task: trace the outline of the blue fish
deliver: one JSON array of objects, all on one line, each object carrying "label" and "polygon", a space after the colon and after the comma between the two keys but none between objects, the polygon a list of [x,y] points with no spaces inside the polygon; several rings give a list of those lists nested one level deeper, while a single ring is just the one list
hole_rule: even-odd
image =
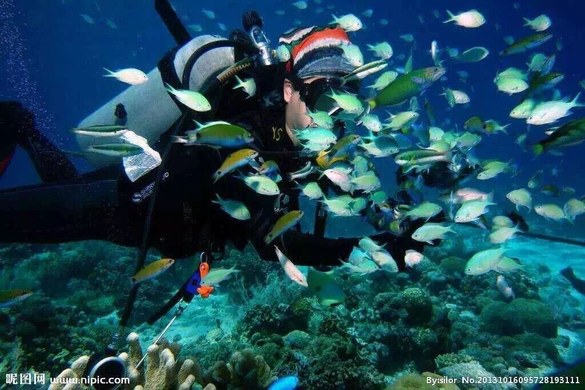
[{"label": "blue fish", "polygon": [[268,390],[293,390],[297,388],[299,381],[298,377],[294,376],[287,376],[278,379],[273,382],[268,388]]}]

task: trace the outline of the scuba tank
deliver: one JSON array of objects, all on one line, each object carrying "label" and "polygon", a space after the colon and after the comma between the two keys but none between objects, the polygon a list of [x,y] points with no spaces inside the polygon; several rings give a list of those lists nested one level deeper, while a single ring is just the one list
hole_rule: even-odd
[{"label": "scuba tank", "polygon": [[[126,127],[137,134],[147,139],[150,145],[157,141],[161,134],[171,127],[176,120],[181,116],[182,112],[165,89],[165,82],[179,89],[185,66],[190,57],[202,46],[215,41],[227,41],[226,39],[210,35],[203,35],[192,39],[188,43],[177,50],[173,50],[161,61],[157,67],[148,72],[148,81],[143,84],[131,86],[107,102],[81,121],[77,127],[87,127],[95,125],[113,124],[117,122],[116,108],[120,103],[124,106],[126,113]],[[189,81],[189,89],[195,91],[200,90],[218,73],[235,63],[234,49],[230,47],[221,47],[204,53],[194,65],[191,71]],[[99,139],[83,135],[77,135],[77,143],[82,150],[90,145],[117,142],[117,138],[104,137]],[[88,154],[87,159],[97,168],[119,163],[119,158],[93,154]]]}]

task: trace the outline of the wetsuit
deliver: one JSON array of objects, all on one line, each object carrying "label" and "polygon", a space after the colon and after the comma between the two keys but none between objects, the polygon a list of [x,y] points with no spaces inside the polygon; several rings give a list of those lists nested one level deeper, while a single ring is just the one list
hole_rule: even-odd
[{"label": "wetsuit", "polygon": [[[160,188],[153,217],[149,244],[170,257],[185,257],[200,251],[223,246],[228,239],[240,250],[250,241],[263,259],[276,259],[273,245],[277,244],[285,254],[299,264],[336,265],[348,256],[358,239],[330,239],[317,235],[300,233],[300,228],[293,228],[267,246],[263,240],[278,218],[288,211],[298,209],[298,192],[286,178],[279,184],[283,195],[274,197],[257,194],[234,175],[228,175],[214,184],[211,177],[223,160],[232,150],[174,144],[172,148]],[[80,176],[69,162],[56,164],[51,160],[41,170],[51,171],[51,181],[42,176],[44,184],[13,189],[0,192],[0,240],[8,242],[29,242],[52,243],[88,239],[107,240],[124,246],[140,246],[145,219],[154,181],[157,174],[156,168],[132,184],[124,174],[120,164]],[[257,97],[248,99],[242,90],[232,90],[232,84],[223,89],[214,118],[244,126],[254,134],[255,142],[251,147],[258,149],[265,160],[275,160],[283,174],[297,170],[307,162],[297,154],[285,130],[282,96],[282,78],[275,77],[267,85],[257,81]],[[7,126],[0,131],[24,134],[25,138],[39,135],[31,121],[18,121],[19,117],[31,117],[27,110],[13,104],[1,103],[0,116],[11,117],[12,126]],[[374,239],[383,242],[390,242],[387,246],[401,268],[405,249],[422,250],[422,244],[410,239],[409,235],[399,236],[383,233]],[[212,202],[217,192],[224,199],[240,200],[249,208],[252,218],[248,222],[233,219]],[[169,138],[164,133],[154,149],[161,150]],[[57,150],[47,142],[46,148]],[[34,163],[34,155],[38,150],[30,153]],[[56,161],[67,160],[60,156]]]}]

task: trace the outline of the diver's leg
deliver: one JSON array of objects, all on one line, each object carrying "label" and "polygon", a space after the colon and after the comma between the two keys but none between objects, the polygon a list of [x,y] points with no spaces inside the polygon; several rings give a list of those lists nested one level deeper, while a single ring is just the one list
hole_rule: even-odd
[{"label": "diver's leg", "polygon": [[7,167],[14,152],[16,145],[23,147],[30,157],[42,181],[46,183],[66,181],[79,181],[80,177],[75,167],[55,145],[39,132],[36,127],[33,114],[19,103],[14,101],[0,102],[0,133],[4,142],[0,150],[0,176]]},{"label": "diver's leg", "polygon": [[110,241],[121,245],[139,246],[142,229],[142,220],[130,207],[121,200],[117,180],[102,180],[89,183],[64,183],[48,185],[30,186],[0,191],[0,242],[53,243],[93,239]]}]

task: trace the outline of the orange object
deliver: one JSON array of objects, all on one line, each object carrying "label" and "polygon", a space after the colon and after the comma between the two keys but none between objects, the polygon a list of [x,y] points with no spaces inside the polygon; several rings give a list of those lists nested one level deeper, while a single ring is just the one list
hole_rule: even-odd
[{"label": "orange object", "polygon": [[210,267],[208,263],[204,261],[199,265],[199,269],[200,275],[202,279],[209,273]]},{"label": "orange object", "polygon": [[[199,287],[198,286],[197,291],[202,298],[208,298],[210,294],[214,291],[214,287],[212,286],[203,285]],[[200,263],[199,270],[201,279],[203,279],[209,272],[210,268],[209,263],[208,263],[204,261]]]},{"label": "orange object", "polygon": [[213,286],[209,286],[205,285],[198,288],[197,287],[197,291],[202,298],[208,298],[210,294],[214,291],[214,287]]}]

